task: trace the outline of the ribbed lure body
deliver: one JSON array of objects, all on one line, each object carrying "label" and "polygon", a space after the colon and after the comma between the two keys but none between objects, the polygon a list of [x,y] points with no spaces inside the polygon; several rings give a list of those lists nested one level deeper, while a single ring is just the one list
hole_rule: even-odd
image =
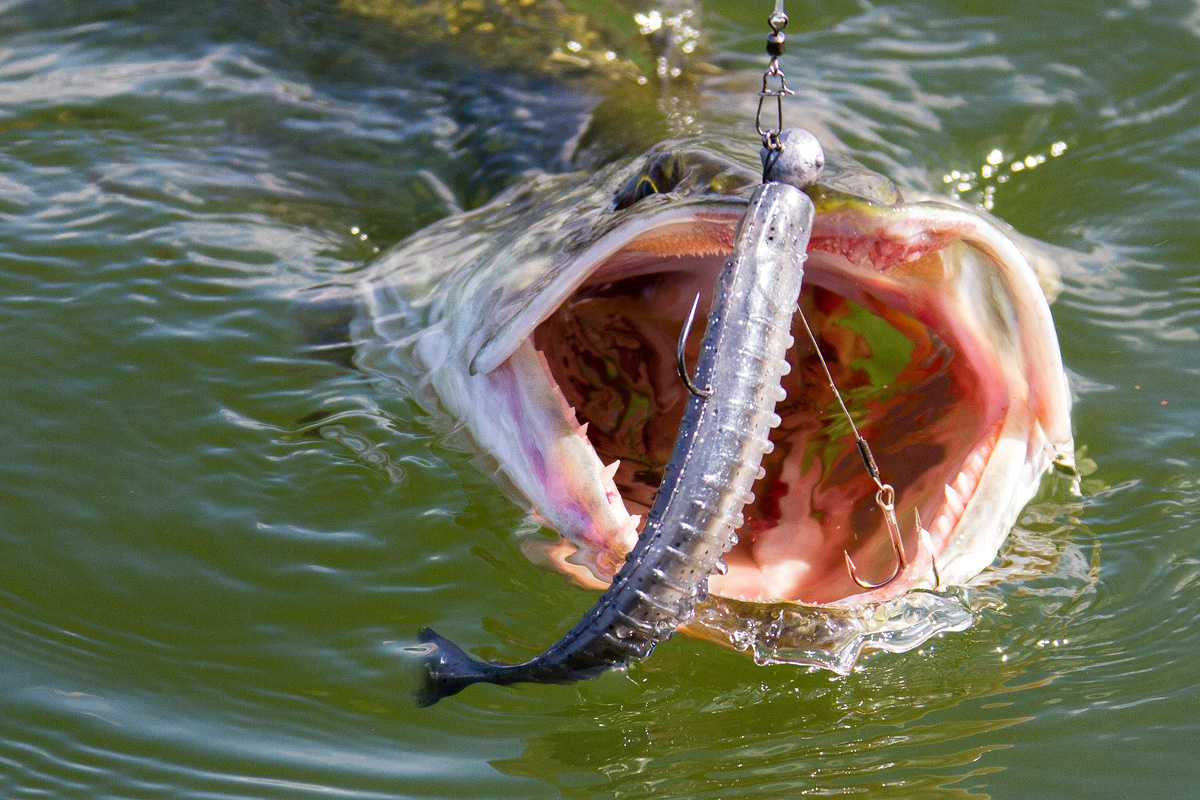
[{"label": "ribbed lure body", "polygon": [[694,379],[709,395],[691,397],[644,530],[620,571],[592,609],[561,640],[531,660],[512,666],[477,661],[433,630],[422,630],[420,640],[433,646],[426,659],[430,679],[417,698],[425,706],[477,682],[504,684],[520,682],[569,683],[646,656],[692,617],[696,603],[704,598],[707,579],[733,544],[764,454],[770,450],[769,431],[780,422],[773,409],[784,394],[780,381],[789,368],[785,355],[792,342],[790,330],[802,283],[804,260],[814,218],[813,203],[802,191],[784,183],[765,183],[756,191],[735,236],[734,247],[720,274]]}]

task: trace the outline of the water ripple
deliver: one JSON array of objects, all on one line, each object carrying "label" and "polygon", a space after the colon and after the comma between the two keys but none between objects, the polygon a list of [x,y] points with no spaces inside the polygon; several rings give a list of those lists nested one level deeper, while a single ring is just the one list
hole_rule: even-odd
[{"label": "water ripple", "polygon": [[[528,562],[520,541],[544,536],[408,398],[298,347],[309,334],[295,308],[304,288],[347,280],[373,253],[455,208],[478,205],[531,169],[561,168],[585,122],[612,114],[589,87],[476,68],[465,58],[321,0],[265,2],[0,2],[8,33],[0,47],[0,371],[0,447],[0,795],[7,797],[774,797],[857,794],[885,797],[1110,797],[1194,795],[1200,592],[1196,336],[1200,123],[1190,94],[1200,75],[1193,10],[1134,2],[980,10],[953,3],[836,3],[795,16],[783,65],[800,98],[786,112],[912,189],[948,192],[943,176],[977,169],[994,150],[1005,156],[986,198],[1018,229],[1054,243],[1065,285],[1054,311],[1075,394],[1083,494],[1053,480],[1025,511],[998,564],[970,590],[976,625],[904,655],[874,655],[847,678],[753,662],[709,643],[678,637],[629,671],[572,687],[481,687],[426,710],[410,706],[414,632],[429,623],[485,657],[514,658],[538,652],[575,622],[595,596]],[[706,4],[723,72],[680,101],[704,136],[753,161],[754,84],[761,79],[762,20],[734,3]],[[629,147],[652,115],[622,107],[618,122]],[[1062,156],[1013,169],[1059,142]]]}]

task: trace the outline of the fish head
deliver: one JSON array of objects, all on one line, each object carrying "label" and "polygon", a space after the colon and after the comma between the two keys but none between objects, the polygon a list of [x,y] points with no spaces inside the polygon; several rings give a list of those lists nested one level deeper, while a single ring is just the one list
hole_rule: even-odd
[{"label": "fish head", "polygon": [[[692,630],[754,652],[760,660],[811,663],[846,672],[865,648],[908,649],[941,630],[970,624],[962,603],[930,591],[968,582],[988,566],[1050,465],[1072,462],[1070,396],[1048,303],[1029,241],[978,209],[933,196],[905,196],[887,179],[833,155],[821,182],[809,190],[816,208],[800,304],[817,346],[796,317],[773,441],[722,574],[713,575]],[[697,146],[662,145],[631,165],[613,167],[593,177],[543,176],[454,221],[376,265],[367,296],[374,339],[406,342],[420,369],[420,385],[464,428],[504,482],[565,540],[530,552],[588,584],[603,585],[623,562],[663,475],[689,394],[676,368],[676,346],[695,296],[706,308],[758,174],[737,161]],[[875,484],[856,445],[855,428],[870,445],[883,480],[892,486],[908,563],[897,579],[873,591],[853,581],[845,565],[848,552],[868,580],[891,575],[895,557]],[[689,364],[699,355],[699,335],[684,342]],[[826,365],[855,424],[851,426],[825,373]],[[402,360],[383,353],[373,363]]]}]

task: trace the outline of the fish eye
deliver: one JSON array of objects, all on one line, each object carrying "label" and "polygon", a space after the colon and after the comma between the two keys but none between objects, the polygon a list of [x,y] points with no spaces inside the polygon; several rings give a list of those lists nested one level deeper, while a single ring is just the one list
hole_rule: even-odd
[{"label": "fish eye", "polygon": [[670,192],[678,185],[680,173],[678,159],[675,153],[663,153],[648,160],[640,172],[628,181],[616,194],[614,200],[616,210],[627,208],[651,195]]},{"label": "fish eye", "polygon": [[656,186],[652,178],[646,175],[644,175],[639,178],[634,191],[634,202],[638,201],[652,194],[660,192]]}]

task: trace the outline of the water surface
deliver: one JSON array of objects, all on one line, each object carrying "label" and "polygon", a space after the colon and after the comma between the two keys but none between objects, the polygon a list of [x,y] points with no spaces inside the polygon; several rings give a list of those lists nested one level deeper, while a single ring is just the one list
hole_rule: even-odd
[{"label": "water surface", "polygon": [[[0,4],[0,634],[0,796],[8,798],[391,798],[715,798],[858,794],[883,798],[1188,798],[1198,783],[1200,617],[1200,412],[1200,232],[1200,13],[1194,3],[928,2],[793,4],[785,69],[806,123],[904,184],[985,204],[1020,230],[1061,248],[1064,289],[1053,309],[1077,401],[1074,426],[1086,473],[1081,497],[1053,479],[1024,514],[988,583],[971,591],[982,608],[974,627],[902,656],[874,655],[846,678],[784,666],[760,667],[741,654],[680,636],[628,671],[572,687],[478,687],[429,709],[414,709],[406,694],[404,650],[425,623],[484,656],[516,660],[543,649],[579,618],[595,597],[524,558],[520,539],[543,535],[403,398],[383,391],[356,371],[301,354],[292,300],[303,288],[348,277],[376,252],[458,207],[475,207],[526,172],[610,157],[669,131],[704,132],[751,151],[750,114],[769,3],[706,2],[698,25],[717,73],[696,90],[615,91],[609,77],[539,67],[538,55],[493,61],[321,1],[9,0]],[[578,2],[624,61],[649,68],[630,5]]]}]

